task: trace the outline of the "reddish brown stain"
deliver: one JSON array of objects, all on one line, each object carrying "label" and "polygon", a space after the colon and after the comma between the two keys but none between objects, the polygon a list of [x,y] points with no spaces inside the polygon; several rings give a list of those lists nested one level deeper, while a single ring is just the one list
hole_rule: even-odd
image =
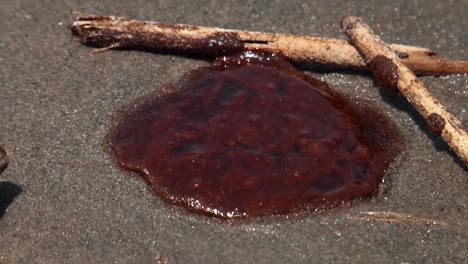
[{"label": "reddish brown stain", "polygon": [[435,113],[432,113],[428,115],[426,120],[429,127],[434,133],[440,134],[444,128],[446,123],[444,119],[439,115]]},{"label": "reddish brown stain", "polygon": [[439,55],[435,52],[433,51],[427,51],[425,54],[430,57],[435,56]]},{"label": "reddish brown stain", "polygon": [[398,129],[386,118],[370,108],[355,108],[334,92],[325,83],[301,73],[279,55],[246,52],[236,56],[219,58],[209,67],[197,69],[189,73],[181,83],[181,90],[159,101],[148,101],[123,116],[109,136],[110,148],[118,163],[122,168],[140,173],[160,197],[171,203],[184,206],[190,210],[222,218],[229,218],[288,213],[294,211],[327,207],[358,198],[370,197],[378,188],[389,164],[402,149]]},{"label": "reddish brown stain", "polygon": [[[101,48],[113,46],[120,49],[128,49],[167,52],[171,52],[176,51],[181,54],[192,55],[197,55],[202,54],[213,57],[240,52],[244,49],[244,43],[239,37],[237,33],[232,32],[222,33],[215,33],[203,38],[197,38],[185,36],[182,34],[178,36],[152,32],[150,33],[145,33],[144,25],[133,22],[128,22],[133,24],[133,26],[127,26],[125,31],[114,29],[100,28],[100,29],[75,26],[71,28],[72,33],[80,38],[80,42],[86,45]],[[185,29],[191,30],[197,27],[192,26],[178,25],[158,24],[163,28],[169,28],[176,32]],[[133,35],[129,38],[127,35]]]},{"label": "reddish brown stain", "polygon": [[410,55],[409,54],[405,52],[401,52],[395,51],[395,52],[400,59],[405,59],[409,58]]},{"label": "reddish brown stain", "polygon": [[369,65],[373,73],[374,77],[381,86],[385,92],[394,95],[398,93],[397,85],[399,77],[398,74],[398,70],[397,66],[393,63],[391,59],[381,55],[378,55],[370,61]]}]

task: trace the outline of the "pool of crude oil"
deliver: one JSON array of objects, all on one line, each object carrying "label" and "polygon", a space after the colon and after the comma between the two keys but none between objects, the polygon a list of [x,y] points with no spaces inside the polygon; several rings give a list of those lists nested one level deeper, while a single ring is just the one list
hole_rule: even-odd
[{"label": "pool of crude oil", "polygon": [[399,132],[390,120],[371,107],[362,107],[358,109],[324,83],[301,72],[280,55],[257,52],[246,52],[235,55],[217,58],[211,66],[195,69],[181,79],[178,91],[157,100],[143,100],[136,109],[123,114],[109,135],[109,147],[117,162],[122,168],[139,173],[161,198],[171,203],[183,206],[190,210],[221,218],[232,218],[280,214],[335,206],[352,200],[371,197],[378,189],[389,165],[402,150],[402,140]]}]

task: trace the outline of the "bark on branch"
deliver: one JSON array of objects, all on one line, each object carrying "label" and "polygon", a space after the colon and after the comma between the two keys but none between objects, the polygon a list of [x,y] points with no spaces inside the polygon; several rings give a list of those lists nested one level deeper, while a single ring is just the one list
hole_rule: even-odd
[{"label": "bark on branch", "polygon": [[[245,50],[262,50],[281,53],[296,63],[305,63],[327,68],[361,70],[368,70],[368,67],[356,49],[345,40],[259,32],[245,31],[216,28],[133,20],[121,17],[80,14],[76,14],[76,20],[72,23],[71,30],[81,43],[99,48],[98,51],[118,48],[143,50],[155,52],[170,52],[180,54],[193,54],[201,56],[218,56]],[[437,75],[442,75],[458,73],[468,73],[468,61],[448,60],[437,56],[435,52],[425,48],[393,44],[391,48],[399,55],[403,63],[418,74]]]},{"label": "bark on branch", "polygon": [[347,17],[342,22],[342,28],[353,44],[363,55],[365,60],[369,64],[374,76],[381,85],[392,88],[396,88],[416,109],[426,121],[431,130],[436,133],[441,135],[444,140],[466,165],[468,163],[468,133],[462,126],[460,122],[450,113],[446,109],[435,97],[431,95],[423,83],[403,64],[394,51],[377,36],[373,33],[369,26],[364,23],[359,17]]}]

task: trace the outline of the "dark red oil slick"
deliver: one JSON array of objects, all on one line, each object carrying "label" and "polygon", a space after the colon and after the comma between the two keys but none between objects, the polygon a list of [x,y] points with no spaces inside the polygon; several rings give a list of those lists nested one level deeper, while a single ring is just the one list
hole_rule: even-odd
[{"label": "dark red oil slick", "polygon": [[330,90],[326,84],[302,73],[278,55],[247,53],[236,56],[218,58],[211,66],[195,70],[188,74],[180,84],[180,90],[161,99],[148,101],[123,116],[109,136],[110,148],[122,168],[140,173],[160,197],[172,203],[184,206],[191,210],[223,218],[230,218],[279,214],[328,207],[358,198],[369,197],[376,192],[388,166],[401,150],[401,144],[396,127],[383,116],[369,108],[354,108],[341,97]]}]

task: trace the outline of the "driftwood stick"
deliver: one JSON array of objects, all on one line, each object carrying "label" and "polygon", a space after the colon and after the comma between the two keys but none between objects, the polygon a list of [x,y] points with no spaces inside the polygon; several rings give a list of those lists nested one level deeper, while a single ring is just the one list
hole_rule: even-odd
[{"label": "driftwood stick", "polygon": [[377,36],[371,30],[359,17],[347,17],[342,22],[342,28],[353,44],[363,55],[365,60],[369,65],[377,81],[384,87],[397,89],[417,110],[423,117],[433,132],[440,134],[445,141],[464,163],[468,165],[468,132],[464,130],[460,122],[450,113],[445,108],[436,98],[431,95],[423,83],[403,64],[394,51]]},{"label": "driftwood stick", "polygon": [[[368,67],[356,49],[345,40],[321,38],[293,35],[245,31],[216,28],[133,20],[121,17],[88,15],[89,14],[76,14],[76,21],[72,22],[71,30],[78,38],[81,43],[99,48],[98,51],[117,48],[124,49],[133,49],[157,52],[171,52],[181,54],[190,54],[210,56],[217,56],[247,50],[262,50],[281,53],[296,63],[305,63],[328,68],[362,70],[368,70]],[[391,46],[399,55],[403,62],[414,71],[419,74],[440,75],[459,73],[468,73],[468,61],[462,61],[448,60],[437,56],[435,52],[425,48],[395,44]]]}]

